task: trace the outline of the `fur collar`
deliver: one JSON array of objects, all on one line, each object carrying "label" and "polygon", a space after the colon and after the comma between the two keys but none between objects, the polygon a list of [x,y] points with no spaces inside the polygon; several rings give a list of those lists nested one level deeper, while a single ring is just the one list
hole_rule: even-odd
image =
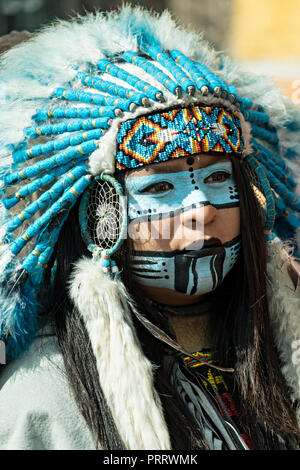
[{"label": "fur collar", "polygon": [[276,344],[282,364],[282,372],[291,391],[291,400],[299,402],[297,415],[300,422],[300,314],[300,290],[299,275],[288,252],[284,249],[280,240],[277,239],[268,243],[267,254],[267,290],[270,318],[274,333]]}]

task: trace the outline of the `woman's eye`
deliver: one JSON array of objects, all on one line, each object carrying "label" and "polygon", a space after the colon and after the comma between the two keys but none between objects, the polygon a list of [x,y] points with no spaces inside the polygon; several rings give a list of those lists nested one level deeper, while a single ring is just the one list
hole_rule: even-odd
[{"label": "woman's eye", "polygon": [[228,180],[231,176],[232,175],[224,171],[217,171],[210,175],[209,177],[205,178],[204,183],[208,184],[215,183],[220,183]]},{"label": "woman's eye", "polygon": [[147,187],[140,191],[140,193],[150,193],[154,194],[161,193],[168,191],[171,189],[174,189],[174,187],[171,183],[165,182],[158,182],[160,183],[155,183]]}]

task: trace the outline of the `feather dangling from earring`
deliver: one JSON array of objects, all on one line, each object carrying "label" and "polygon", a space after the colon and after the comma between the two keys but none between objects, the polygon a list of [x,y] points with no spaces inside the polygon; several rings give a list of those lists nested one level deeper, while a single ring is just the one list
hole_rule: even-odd
[{"label": "feather dangling from earring", "polygon": [[159,397],[153,386],[153,368],[149,360],[144,356],[133,326],[130,310],[135,308],[123,283],[119,278],[112,278],[104,273],[101,266],[101,262],[83,258],[76,263],[68,285],[71,298],[84,319],[96,360],[100,383],[125,448],[129,450],[167,450],[171,448],[169,435]]}]

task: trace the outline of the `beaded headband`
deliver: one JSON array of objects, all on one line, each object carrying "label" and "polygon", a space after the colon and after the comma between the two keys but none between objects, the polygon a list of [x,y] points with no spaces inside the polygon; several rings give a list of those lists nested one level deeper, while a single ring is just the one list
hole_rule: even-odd
[{"label": "beaded headband", "polygon": [[117,137],[116,170],[122,170],[136,168],[143,165],[164,161],[184,156],[213,151],[241,155],[243,150],[243,138],[241,134],[241,125],[237,113],[233,112],[228,108],[223,108],[212,106],[192,106],[188,108],[179,108],[155,114],[140,117],[121,123]]},{"label": "beaded headband", "polygon": [[[193,52],[189,57],[179,50],[165,47],[157,40],[154,32],[145,31],[142,25],[136,34],[140,41],[127,48],[129,29],[117,43],[112,53],[110,37],[94,61],[75,55],[65,67],[61,67],[64,58],[58,49],[59,60],[28,71],[26,62],[20,69],[16,89],[1,95],[0,140],[2,187],[1,221],[2,231],[0,284],[1,288],[0,338],[7,338],[7,357],[12,358],[28,347],[36,331],[39,309],[38,297],[45,282],[46,267],[54,276],[56,264],[55,250],[61,229],[71,209],[103,171],[114,172],[148,163],[202,151],[224,151],[236,154],[246,162],[251,169],[253,181],[266,200],[265,229],[278,233],[283,225],[287,236],[300,226],[297,214],[300,210],[300,201],[295,195],[296,184],[287,166],[279,145],[279,137],[267,113],[249,97],[238,94],[239,80],[226,84],[221,65],[215,65],[213,73]],[[179,133],[173,143],[162,141],[163,129],[167,121],[168,139],[175,128]],[[38,40],[33,39],[27,50],[14,51],[14,57],[30,55]],[[17,107],[20,101],[29,117],[23,133],[23,109]],[[0,73],[0,82],[8,81],[5,66]],[[66,73],[65,79],[54,79],[55,74]],[[159,142],[154,142],[155,135],[159,136]],[[153,126],[161,133],[153,133]],[[151,127],[151,136],[146,130]],[[13,66],[10,72],[13,78]]]}]

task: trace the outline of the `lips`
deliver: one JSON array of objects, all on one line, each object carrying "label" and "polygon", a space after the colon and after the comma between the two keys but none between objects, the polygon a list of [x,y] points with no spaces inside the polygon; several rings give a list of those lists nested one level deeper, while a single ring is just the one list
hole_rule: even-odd
[{"label": "lips", "polygon": [[201,249],[202,250],[209,248],[217,248],[223,245],[220,239],[213,237],[212,238],[204,240],[203,245],[201,239],[195,241],[188,245],[184,248],[184,251],[188,250],[192,250],[199,251],[199,249],[195,250],[195,245],[200,245],[201,242]]},{"label": "lips", "polygon": [[203,247],[204,248],[213,247],[217,247],[222,246],[222,243],[220,239],[212,237],[213,238],[207,239],[209,240],[204,240]]},{"label": "lips", "polygon": [[208,256],[212,256],[224,252],[224,247],[220,239],[213,237],[207,240],[204,240],[203,244],[200,248],[196,248],[195,244],[201,242],[201,240],[194,242],[186,247],[182,253],[183,256],[189,258],[191,257],[196,258],[200,258]]}]

